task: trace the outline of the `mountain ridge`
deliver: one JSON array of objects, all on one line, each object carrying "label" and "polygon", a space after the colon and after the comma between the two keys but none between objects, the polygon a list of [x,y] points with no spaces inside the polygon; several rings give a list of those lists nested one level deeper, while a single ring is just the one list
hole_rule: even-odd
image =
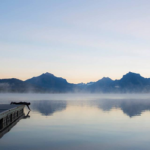
[{"label": "mountain ridge", "polygon": [[133,93],[142,92],[146,93],[150,92],[150,78],[146,78],[142,77],[139,73],[129,72],[127,74],[123,75],[121,79],[117,80],[112,80],[112,79],[108,77],[104,77],[99,80],[95,82],[88,82],[87,84],[83,83],[75,84],[67,82],[67,80],[61,77],[57,77],[54,75],[50,73],[46,72],[38,76],[33,77],[24,81],[15,78],[5,79],[0,79],[0,92],[27,92],[40,92],[57,93],[76,92],[80,92],[101,93]]}]

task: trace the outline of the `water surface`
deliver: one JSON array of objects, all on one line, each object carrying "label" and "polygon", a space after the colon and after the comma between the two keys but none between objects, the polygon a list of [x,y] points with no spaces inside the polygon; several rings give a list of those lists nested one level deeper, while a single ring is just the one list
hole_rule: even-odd
[{"label": "water surface", "polygon": [[8,104],[12,101],[29,101],[32,103],[31,108],[32,112],[28,112],[28,109],[25,109],[26,118],[20,120],[10,131],[3,135],[0,139],[0,150],[61,150],[84,150],[82,149],[91,150],[149,150],[150,148],[150,94],[129,94],[131,95],[123,94],[65,94],[0,94],[0,103]]}]

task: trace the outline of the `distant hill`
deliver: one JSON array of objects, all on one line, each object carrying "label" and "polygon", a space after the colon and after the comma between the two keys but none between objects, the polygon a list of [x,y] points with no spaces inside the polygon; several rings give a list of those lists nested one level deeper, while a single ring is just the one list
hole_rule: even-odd
[{"label": "distant hill", "polygon": [[139,74],[131,72],[130,72],[126,74],[119,80],[113,80],[108,77],[105,77],[101,79],[96,82],[90,82],[86,84],[85,83],[73,84],[67,82],[67,80],[60,77],[57,77],[50,73],[45,73],[39,76],[35,77],[32,78],[25,81],[22,81],[18,79],[13,78],[11,79],[0,79],[0,92],[20,92],[18,93],[27,92],[44,92],[57,93],[76,92],[81,92],[100,93],[110,93],[108,92],[115,93],[132,93],[143,92],[145,93],[150,92],[150,78],[145,78],[143,77]]},{"label": "distant hill", "polygon": [[89,91],[94,92],[106,92],[104,93],[110,92],[117,93],[115,92],[127,93],[146,92],[150,92],[150,78],[145,78],[143,77],[139,74],[131,72],[130,72],[126,74],[119,80],[112,80],[109,78],[103,78],[95,83],[88,87]]},{"label": "distant hill", "polygon": [[39,76],[35,77],[34,77],[25,81],[27,83],[29,83],[35,86],[37,86],[43,88],[45,91],[50,92],[68,92],[73,90],[73,87],[74,85],[67,82],[66,79],[60,78],[62,77],[57,77],[52,74],[48,73],[45,73]]},{"label": "distant hill", "polygon": [[103,77],[103,78],[92,84],[87,87],[87,90],[91,92],[111,92],[111,89],[113,84],[113,80],[107,77]]},{"label": "distant hill", "polygon": [[130,72],[128,73],[122,77],[118,82],[117,80],[118,84],[118,85],[124,92],[128,92],[129,90],[135,92],[133,91],[138,92],[144,91],[143,92],[149,91],[150,87],[150,78],[145,78],[140,75],[140,74]]},{"label": "distant hill", "polygon": [[40,88],[28,83],[25,83],[25,82],[18,79],[13,78],[11,79],[0,79],[0,92],[20,92],[18,93],[27,92],[40,92],[41,90],[41,88]]},{"label": "distant hill", "polygon": [[142,86],[149,85],[150,83],[149,84],[150,79],[149,78],[145,78],[140,75],[140,74],[130,72],[128,73],[121,78],[120,81],[120,86],[124,86],[122,87],[129,86]]}]

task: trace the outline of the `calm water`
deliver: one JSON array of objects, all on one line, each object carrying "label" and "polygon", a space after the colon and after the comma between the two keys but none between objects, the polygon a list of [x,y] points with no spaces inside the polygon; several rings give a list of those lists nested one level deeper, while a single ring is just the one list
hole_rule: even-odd
[{"label": "calm water", "polygon": [[[128,95],[120,94],[106,94],[85,94],[87,95],[81,94],[0,94],[0,103],[9,103],[12,101],[29,101],[32,103],[31,108],[32,110],[29,114],[26,119],[21,119],[10,131],[3,135],[0,139],[0,150],[149,150],[150,148],[150,94],[132,94]],[[29,110],[25,109],[25,114],[27,114]]]}]

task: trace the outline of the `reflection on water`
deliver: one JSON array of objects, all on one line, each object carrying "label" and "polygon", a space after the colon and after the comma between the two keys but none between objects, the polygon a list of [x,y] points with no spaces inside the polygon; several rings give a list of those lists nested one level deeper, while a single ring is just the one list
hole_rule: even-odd
[{"label": "reflection on water", "polygon": [[141,113],[145,111],[149,111],[150,109],[150,99],[148,100],[141,100],[143,99],[139,100],[131,99],[130,101],[130,99],[114,100],[106,99],[108,100],[101,100],[97,101],[99,100],[93,101],[92,100],[91,105],[93,104],[104,111],[112,111],[110,110],[114,108],[118,108],[120,109],[127,115],[131,117],[139,115],[141,115]]},{"label": "reflection on water", "polygon": [[30,115],[30,109],[27,114],[28,115],[24,115],[22,119],[29,119],[30,117],[29,113]]},{"label": "reflection on water", "polygon": [[33,111],[37,111],[43,115],[48,116],[49,116],[58,111],[62,111],[66,109],[67,108],[67,104],[70,105],[86,106],[93,107],[93,106],[98,108],[102,110],[103,111],[110,111],[113,109],[121,109],[124,113],[130,117],[137,116],[141,115],[143,111],[149,111],[150,109],[150,100],[146,100],[124,99],[120,100],[110,99],[99,99],[101,100],[96,100],[88,101],[90,100],[82,101],[78,101],[80,100],[74,101],[57,101],[49,100],[37,101],[33,101],[31,106],[32,110]]},{"label": "reflection on water", "polygon": [[[27,109],[25,110],[27,115],[22,118],[27,119],[23,121],[23,119],[12,128],[9,133],[8,133],[0,139],[0,150],[27,150],[51,150],[84,150],[82,149],[91,150],[149,150],[150,146],[149,144],[150,142],[150,100],[148,95],[140,95],[140,98],[129,94],[126,98],[121,95],[115,95],[111,97],[107,95],[106,96],[96,95],[75,96],[67,95],[63,94],[61,100],[61,95],[53,95],[45,95],[33,95],[34,99],[28,95],[16,95],[16,101],[20,101],[20,99],[31,102],[31,112],[27,112]],[[0,103],[4,103],[3,101],[4,99],[0,97]],[[5,103],[12,101],[9,94],[9,100]],[[15,98],[13,94],[12,96],[13,102]]]},{"label": "reflection on water", "polygon": [[0,138],[2,138],[6,133],[10,132],[13,127],[22,119],[26,119],[30,117],[30,115],[29,117],[30,110],[26,116],[24,113],[18,118],[14,121],[8,126],[1,131],[0,132]]},{"label": "reflection on water", "polygon": [[32,102],[31,108],[33,111],[37,111],[43,115],[47,116],[51,115],[55,112],[57,111],[61,111],[65,109],[66,109],[67,105],[66,101],[50,101],[44,100],[42,101],[36,101]]}]

